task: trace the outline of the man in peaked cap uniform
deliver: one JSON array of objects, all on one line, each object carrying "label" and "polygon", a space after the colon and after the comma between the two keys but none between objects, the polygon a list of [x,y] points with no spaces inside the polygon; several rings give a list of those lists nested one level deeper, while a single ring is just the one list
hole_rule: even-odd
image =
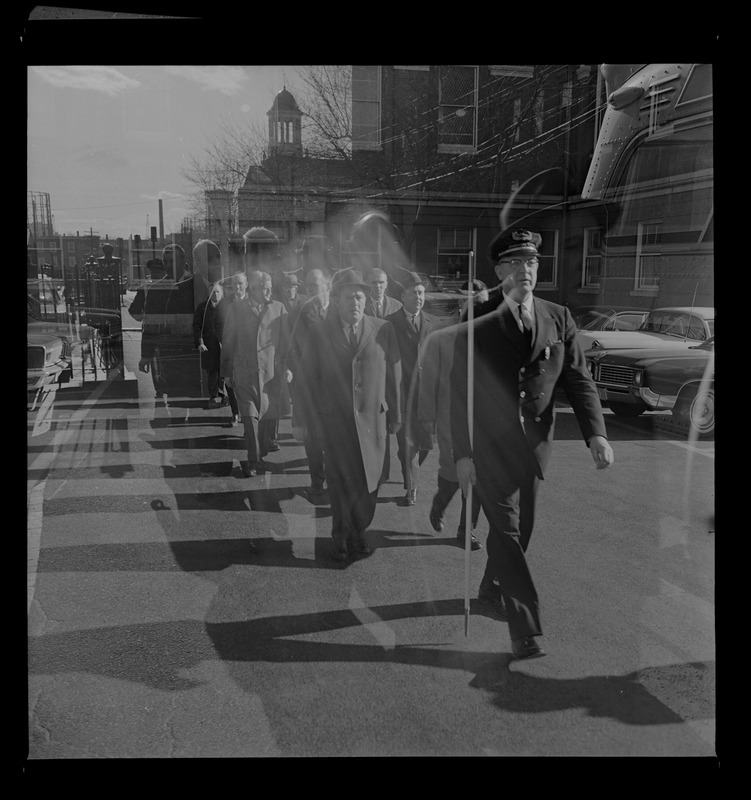
[{"label": "man in peaked cap uniform", "polygon": [[295,393],[296,437],[304,440],[306,426],[316,425],[323,434],[326,476],[332,512],[332,556],[339,562],[347,562],[351,556],[369,555],[371,551],[363,535],[373,518],[389,433],[396,433],[401,423],[400,385],[401,371],[399,347],[393,327],[389,322],[364,315],[364,307],[369,288],[359,271],[345,268],[336,274],[332,286],[333,310],[321,324],[310,326],[311,341],[307,358],[297,376],[301,384]]},{"label": "man in peaked cap uniform", "polygon": [[[452,377],[454,388],[451,398],[452,443],[459,482],[465,492],[472,482],[490,526],[487,542],[487,566],[479,588],[479,600],[494,607],[499,618],[507,618],[514,659],[526,659],[546,655],[535,638],[542,635],[538,596],[525,556],[533,527],[537,489],[549,462],[553,436],[556,384],[564,389],[598,470],[609,466],[614,461],[596,388],[586,366],[570,312],[565,307],[534,297],[541,235],[517,227],[503,232],[491,243],[490,254],[502,289],[499,307],[460,329],[456,337]],[[469,437],[467,384],[468,376],[467,341],[470,329],[474,334],[474,375],[473,439]]]},{"label": "man in peaked cap uniform", "polygon": [[429,335],[437,326],[437,319],[422,311],[425,301],[425,281],[415,272],[408,272],[400,282],[402,307],[385,318],[394,326],[401,354],[402,376],[401,394],[403,423],[397,434],[398,454],[402,472],[406,506],[414,505],[417,498],[419,469],[433,446],[431,434],[419,423],[417,415],[417,401],[421,371],[420,360],[422,350]]}]

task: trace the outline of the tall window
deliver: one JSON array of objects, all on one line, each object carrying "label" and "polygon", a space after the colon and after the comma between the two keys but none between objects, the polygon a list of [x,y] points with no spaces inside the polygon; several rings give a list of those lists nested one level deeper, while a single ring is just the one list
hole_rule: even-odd
[{"label": "tall window", "polygon": [[465,152],[474,150],[477,144],[477,92],[478,68],[474,66],[458,66],[450,65],[438,67],[439,81],[438,139],[440,152]]},{"label": "tall window", "polygon": [[368,66],[354,65],[352,69],[352,143],[353,149],[378,149],[381,144],[381,68],[377,66]]},{"label": "tall window", "polygon": [[553,229],[539,231],[542,237],[542,243],[540,249],[538,275],[537,286],[542,289],[545,288],[555,288],[557,284],[558,242],[558,231]]},{"label": "tall window", "polygon": [[474,249],[474,228],[439,227],[437,233],[438,238],[437,249],[436,275],[443,275],[449,277],[465,276],[469,274],[469,251]]},{"label": "tall window", "polygon": [[513,99],[512,112],[513,140],[515,144],[521,141],[521,119],[522,103],[521,98],[518,97]]},{"label": "tall window", "polygon": [[662,233],[663,225],[662,221],[639,222],[636,259],[635,289],[658,289],[658,269],[661,256]]},{"label": "tall window", "polygon": [[545,107],[545,89],[540,89],[534,100],[532,124],[533,135],[537,136],[541,135],[544,129]]},{"label": "tall window", "polygon": [[582,278],[582,288],[596,288],[600,286],[602,259],[601,251],[603,231],[601,227],[584,229],[584,244]]}]

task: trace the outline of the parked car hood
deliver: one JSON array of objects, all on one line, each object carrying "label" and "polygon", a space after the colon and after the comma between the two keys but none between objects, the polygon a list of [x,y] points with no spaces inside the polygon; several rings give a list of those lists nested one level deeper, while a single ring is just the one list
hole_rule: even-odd
[{"label": "parked car hood", "polygon": [[602,355],[598,357],[598,350],[590,351],[589,355],[595,358],[599,363],[618,364],[627,364],[631,366],[647,367],[659,361],[672,360],[688,363],[688,360],[705,361],[711,357],[712,350],[705,348],[698,348],[695,344],[684,349],[668,348],[661,347],[654,350],[646,350],[642,348],[618,350],[614,352],[602,351]]},{"label": "parked car hood", "polygon": [[697,340],[680,338],[666,334],[648,331],[577,331],[577,337],[585,352],[592,349],[594,342],[599,342],[599,347],[594,349],[610,350],[641,349],[685,350],[698,344]]}]

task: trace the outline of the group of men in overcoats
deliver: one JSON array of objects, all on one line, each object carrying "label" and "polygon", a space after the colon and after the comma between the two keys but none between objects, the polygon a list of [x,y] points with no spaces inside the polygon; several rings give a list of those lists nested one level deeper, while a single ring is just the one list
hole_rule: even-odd
[{"label": "group of men in overcoats", "polygon": [[[379,487],[387,477],[390,435],[396,435],[407,506],[416,502],[420,466],[436,441],[439,452],[438,486],[428,517],[435,531],[443,531],[445,508],[459,489],[474,499],[471,515],[473,529],[482,508],[488,521],[487,562],[477,598],[488,613],[508,622],[514,658],[523,659],[545,655],[537,639],[542,633],[538,596],[525,556],[533,528],[538,487],[549,462],[554,429],[556,388],[564,389],[598,470],[614,462],[599,399],[576,337],[571,313],[563,306],[534,297],[541,241],[539,234],[519,227],[499,233],[489,251],[499,283],[486,300],[473,308],[472,319],[440,330],[436,319],[424,312],[426,284],[418,273],[402,271],[399,277],[399,301],[387,294],[388,274],[378,268],[365,274],[348,267],[330,276],[321,268],[307,271],[304,298],[297,298],[298,277],[286,276],[281,300],[272,299],[272,276],[261,270],[251,271],[222,316],[220,377],[234,392],[243,422],[248,458],[242,473],[250,477],[265,469],[263,460],[275,436],[276,421],[291,409],[294,434],[306,447],[313,495],[321,495],[327,483],[332,515],[331,555],[342,564],[372,552],[365,534],[374,517]],[[464,531],[464,512],[458,536],[471,535],[472,550],[481,547],[471,531]],[[474,356],[468,361],[468,337],[472,337]],[[209,288],[207,296],[212,308],[218,302]],[[472,407],[469,403],[468,381],[474,386]]]},{"label": "group of men in overcoats", "polygon": [[[432,444],[432,434],[439,436],[440,461],[439,486],[431,506],[430,523],[441,530],[443,511],[457,489],[479,501],[489,524],[486,566],[477,597],[486,612],[508,623],[514,659],[529,659],[546,655],[538,640],[542,633],[539,597],[525,557],[534,524],[537,491],[549,462],[554,429],[556,389],[564,390],[598,470],[614,463],[599,399],[585,362],[570,312],[563,306],[535,297],[541,235],[518,227],[500,233],[490,247],[499,284],[492,296],[473,310],[472,319],[439,333],[431,330],[434,321],[422,312],[425,287],[419,275],[410,272],[401,283],[401,307],[382,317],[374,304],[369,315],[365,314],[372,288],[357,270],[346,269],[336,275],[332,289],[334,313],[311,329],[295,399],[298,437],[313,425],[322,439],[332,510],[332,554],[341,561],[371,552],[364,535],[373,518],[389,434],[397,434],[407,503],[415,501],[416,471]],[[473,359],[468,361],[468,337],[473,337]],[[470,517],[475,524],[480,508],[473,506]]]}]

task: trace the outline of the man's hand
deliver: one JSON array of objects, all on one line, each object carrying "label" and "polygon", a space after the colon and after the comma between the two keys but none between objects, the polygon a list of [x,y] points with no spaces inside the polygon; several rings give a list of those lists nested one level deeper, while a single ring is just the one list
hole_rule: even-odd
[{"label": "man's hand", "polygon": [[140,359],[138,367],[140,371],[148,374],[150,371],[150,361],[147,359]]},{"label": "man's hand", "polygon": [[291,370],[287,369],[285,375],[286,382],[289,383],[291,382],[293,378],[293,374]]},{"label": "man's hand", "polygon": [[293,426],[293,434],[296,439],[301,442],[304,442],[306,437],[307,433],[306,427],[302,426]]},{"label": "man's hand", "polygon": [[589,443],[590,450],[594,461],[598,469],[604,469],[610,466],[614,461],[614,456],[612,448],[607,439],[603,436],[595,435],[590,438]]},{"label": "man's hand", "polygon": [[199,352],[208,352],[208,348],[204,343],[202,340],[199,344],[198,348]]},{"label": "man's hand", "polygon": [[455,465],[460,488],[466,497],[470,484],[476,485],[476,473],[475,466],[472,460],[466,456],[457,460]]}]

